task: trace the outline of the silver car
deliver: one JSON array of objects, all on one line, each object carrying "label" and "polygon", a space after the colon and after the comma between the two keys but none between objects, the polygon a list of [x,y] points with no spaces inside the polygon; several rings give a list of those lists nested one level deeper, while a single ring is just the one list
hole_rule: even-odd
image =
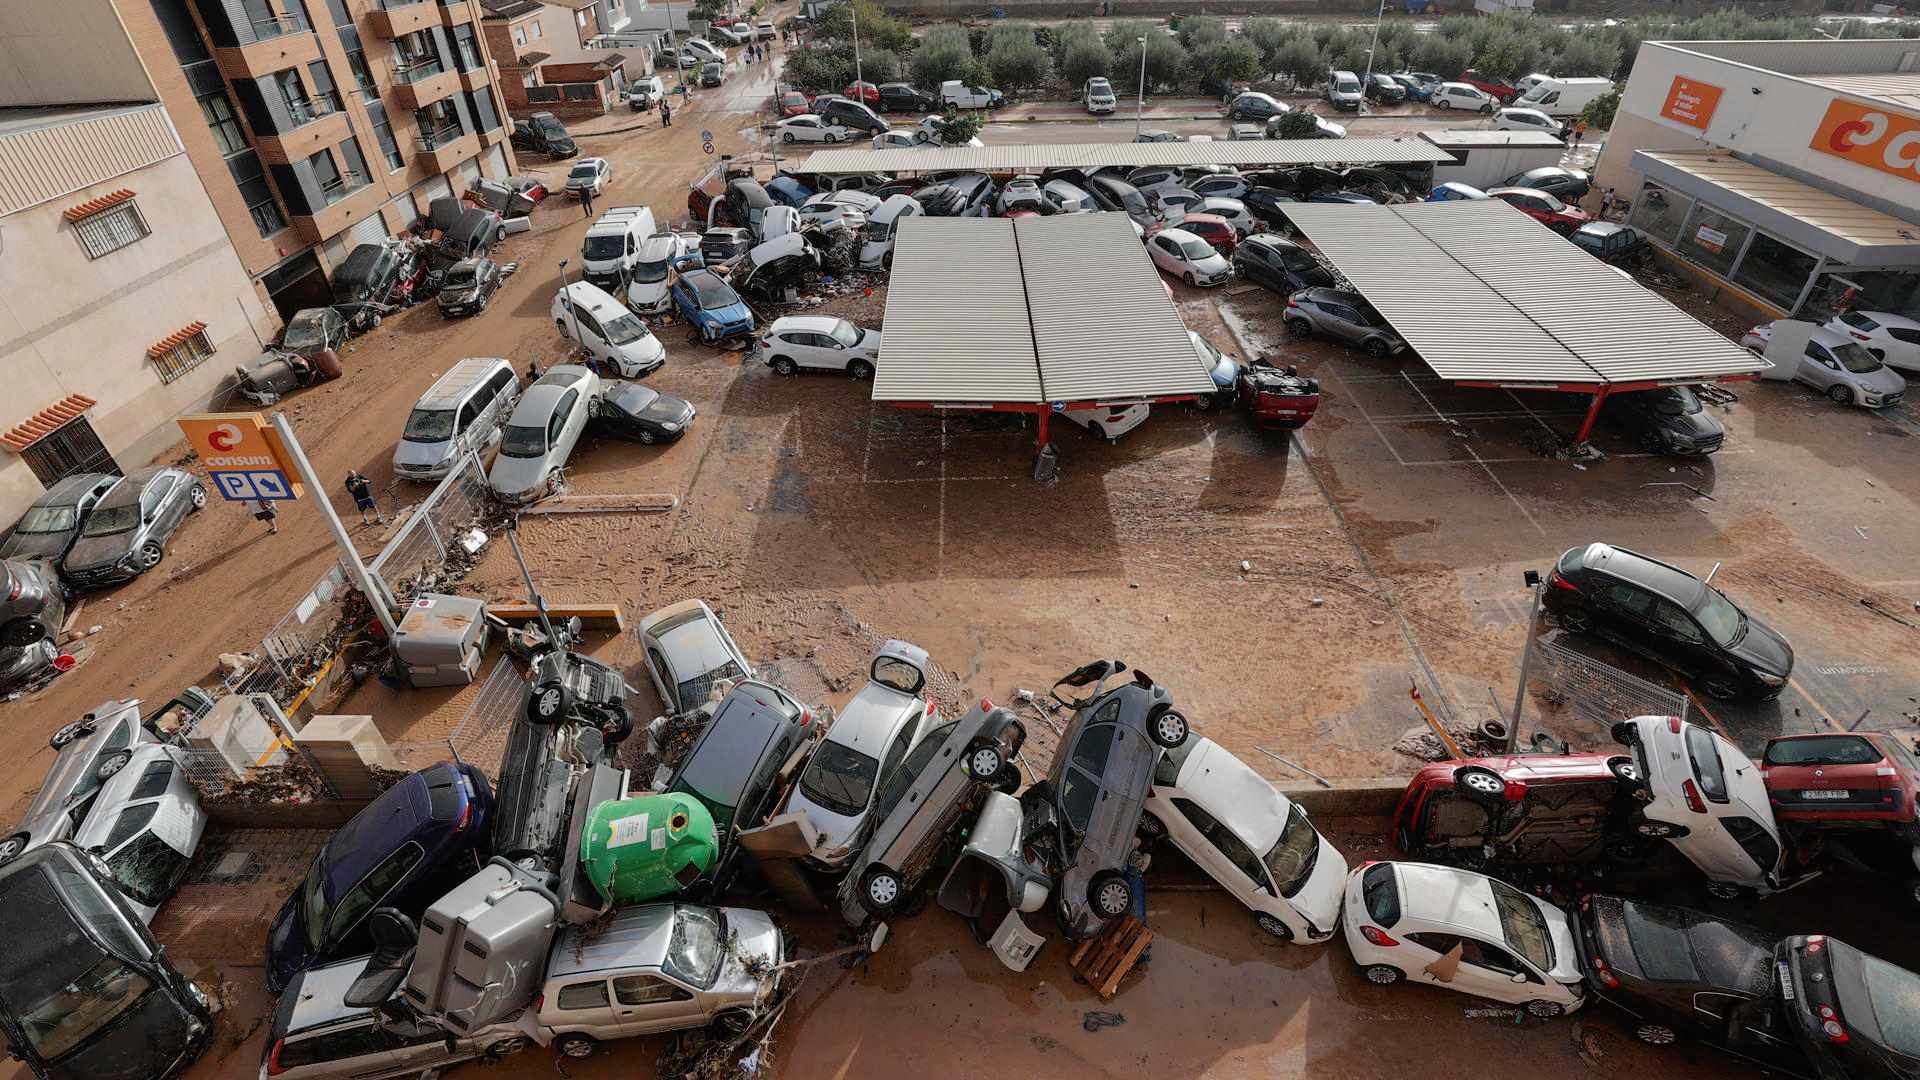
[{"label": "silver car", "polygon": [[143,922],[149,922],[183,879],[202,838],[208,819],[185,772],[183,750],[160,744],[142,744],[134,747],[131,756],[101,788],[90,812],[73,837],[74,844],[103,857],[116,884]]},{"label": "silver car", "polygon": [[731,637],[715,611],[702,600],[692,599],[655,611],[642,620],[637,633],[643,647],[647,669],[670,715],[678,715],[704,704],[714,683],[724,679],[744,679],[754,677],[754,667]]},{"label": "silver car", "polygon": [[781,932],[763,912],[688,904],[653,904],[624,908],[590,928],[568,926],[554,939],[532,1026],[536,1039],[571,1057],[587,1057],[605,1040],[713,1025],[728,1033],[742,1033],[758,1018],[764,1002],[777,988],[786,946]]},{"label": "silver car", "polygon": [[207,496],[204,484],[187,471],[171,467],[151,467],[130,473],[100,499],[82,525],[79,536],[62,561],[62,573],[79,587],[96,587],[127,581],[161,563],[167,543],[188,515],[205,507]]},{"label": "silver car", "polygon": [[381,1019],[372,1009],[351,1007],[343,1001],[349,989],[364,972],[372,957],[362,956],[298,972],[281,996],[281,1006],[274,1010],[265,1055],[259,1074],[261,1080],[376,1080],[380,1078],[417,1077],[430,1070],[479,1057],[500,1058],[524,1048],[528,1039],[515,1023],[492,1023],[454,1036],[438,1025],[410,1020]]},{"label": "silver car", "polygon": [[120,476],[97,473],[80,473],[65,477],[53,485],[28,508],[0,546],[0,558],[39,558],[57,564],[76,540],[84,520],[95,504],[121,480]]},{"label": "silver car", "polygon": [[561,475],[591,416],[591,404],[600,392],[600,377],[584,366],[568,364],[554,366],[524,393],[506,423],[497,456],[489,472],[489,483],[497,497],[507,503],[530,503],[556,490]]},{"label": "silver car", "polygon": [[[1837,404],[1879,408],[1896,405],[1904,398],[1906,380],[1886,365],[1870,349],[1837,331],[1823,326],[1814,328],[1793,376],[1794,380],[1821,391]],[[1771,338],[1771,323],[1752,328],[1742,339],[1743,346],[1763,355]]]},{"label": "silver car", "polygon": [[92,723],[92,731],[83,738],[72,738],[63,745],[21,822],[0,844],[0,863],[11,861],[32,848],[73,835],[87,817],[103,787],[129,764],[137,748],[159,742],[142,720],[136,699],[104,702],[76,724]]},{"label": "silver car", "polygon": [[1386,322],[1384,318],[1360,295],[1331,288],[1317,287],[1299,291],[1289,296],[1282,320],[1290,333],[1301,335],[1318,332],[1350,343],[1363,349],[1370,357],[1383,358],[1399,353],[1406,348],[1406,343]]}]

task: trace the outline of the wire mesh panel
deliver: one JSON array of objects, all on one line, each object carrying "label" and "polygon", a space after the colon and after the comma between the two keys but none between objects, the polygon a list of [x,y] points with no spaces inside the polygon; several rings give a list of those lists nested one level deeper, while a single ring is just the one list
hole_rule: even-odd
[{"label": "wire mesh panel", "polygon": [[490,511],[492,493],[479,459],[471,453],[438,484],[368,567],[371,573],[391,597],[397,607],[404,608],[421,592],[432,590],[450,564],[463,568],[472,556],[460,539],[484,522]]},{"label": "wire mesh panel", "polygon": [[1663,687],[1550,640],[1538,640],[1535,644],[1537,665],[1532,683],[1535,695],[1546,710],[1593,724],[1604,730],[1622,720],[1645,715],[1686,717],[1689,703],[1684,693]]},{"label": "wire mesh panel", "polygon": [[393,748],[407,769],[418,769],[457,754],[460,760],[479,767],[491,779],[496,778],[511,725],[523,710],[526,691],[525,675],[504,653],[499,657],[450,735],[441,740],[398,743]]}]

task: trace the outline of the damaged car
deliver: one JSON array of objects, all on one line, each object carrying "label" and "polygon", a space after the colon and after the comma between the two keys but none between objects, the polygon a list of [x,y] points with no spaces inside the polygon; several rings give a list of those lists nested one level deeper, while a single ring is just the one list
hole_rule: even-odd
[{"label": "damaged car", "polygon": [[9,688],[40,675],[52,665],[58,652],[55,641],[67,616],[68,592],[52,564],[44,560],[10,558],[0,562],[0,586],[6,590],[6,599],[0,601],[0,689]]},{"label": "damaged car", "polygon": [[1409,857],[1471,868],[1575,865],[1595,863],[1614,855],[1612,839],[1630,834],[1629,822],[1638,805],[1643,775],[1629,755],[1599,753],[1558,755],[1522,754],[1429,763],[1417,771],[1400,797],[1392,821],[1394,842]]},{"label": "damaged car", "polygon": [[815,733],[812,711],[786,691],[767,683],[749,679],[739,682],[718,704],[673,774],[666,792],[686,794],[700,801],[711,814],[720,848],[719,860],[706,879],[708,895],[724,894],[741,870],[739,833],[760,827],[777,810],[779,797],[791,772],[810,747]]},{"label": "damaged car", "polygon": [[61,561],[62,573],[79,588],[94,588],[130,580],[160,564],[167,544],[188,515],[204,508],[208,497],[203,483],[185,470],[172,467],[151,467],[131,472],[97,503],[82,527],[79,537]]},{"label": "damaged car", "polygon": [[713,344],[730,337],[752,333],[755,327],[754,314],[726,281],[708,269],[697,269],[681,274],[671,287],[671,294],[680,314],[692,324],[704,342]]},{"label": "damaged car", "polygon": [[734,269],[730,280],[732,287],[743,293],[764,300],[776,300],[789,290],[819,272],[820,256],[804,232],[787,232],[755,246]]},{"label": "damaged car", "polygon": [[57,755],[21,821],[0,844],[0,864],[4,864],[41,845],[71,837],[86,820],[103,787],[117,776],[141,748],[159,745],[159,739],[143,722],[136,699],[106,701],[61,730],[85,731],[85,736],[70,735],[64,744],[56,745]]},{"label": "damaged car", "polygon": [[130,758],[100,789],[95,804],[72,839],[76,845],[103,858],[114,881],[142,922],[150,921],[183,880],[204,833],[208,818],[187,775],[184,750],[154,742],[135,747]]},{"label": "damaged car", "polygon": [[27,509],[0,544],[0,559],[40,559],[57,565],[78,537],[84,521],[93,508],[122,478],[117,474],[83,472],[70,475],[56,482]]},{"label": "damaged car", "polygon": [[1787,888],[1805,879],[1788,872],[1786,853],[1760,768],[1728,740],[1709,729],[1675,717],[1644,716],[1613,725],[1613,738],[1630,749],[1645,788],[1645,801],[1633,825],[1640,836],[1667,840],[1707,876],[1710,895],[1729,900],[1749,891],[1765,894]]},{"label": "damaged car", "polygon": [[621,438],[647,444],[674,442],[683,436],[696,415],[695,407],[684,399],[634,383],[621,380],[609,380],[603,383],[603,392],[594,404],[587,431],[590,436]]},{"label": "damaged car", "polygon": [[701,599],[689,599],[652,612],[641,620],[637,633],[644,652],[647,671],[669,715],[681,715],[706,703],[720,681],[754,678],[755,669],[726,629],[716,611]]}]

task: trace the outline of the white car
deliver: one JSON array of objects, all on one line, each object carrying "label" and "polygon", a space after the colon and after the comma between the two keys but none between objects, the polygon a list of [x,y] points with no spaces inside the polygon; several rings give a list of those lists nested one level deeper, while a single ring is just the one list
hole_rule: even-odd
[{"label": "white car", "polygon": [[660,314],[672,309],[670,287],[675,261],[698,251],[699,235],[695,233],[658,233],[641,242],[628,282],[626,299],[629,308],[643,314]]},{"label": "white car", "polygon": [[565,184],[565,191],[578,199],[587,192],[598,196],[611,181],[611,166],[607,159],[595,157],[577,159],[569,171]]},{"label": "white car", "polygon": [[1192,738],[1162,755],[1145,803],[1142,829],[1150,834],[1159,831],[1236,899],[1253,911],[1259,928],[1282,941],[1311,943],[1329,940],[1338,928],[1348,862],[1310,823],[1305,812],[1242,761],[1208,738]]},{"label": "white car", "polygon": [[1244,176],[1236,173],[1222,173],[1195,178],[1185,185],[1188,189],[1204,197],[1220,197],[1241,199],[1252,186]]},{"label": "white car", "polygon": [[1185,187],[1174,184],[1164,184],[1156,187],[1141,189],[1142,193],[1160,216],[1170,221],[1195,210],[1204,197]]},{"label": "white car", "polygon": [[589,282],[571,282],[557,292],[549,312],[562,338],[573,341],[597,362],[624,378],[640,378],[663,366],[667,355],[664,346],[651,332],[644,322],[619,302],[615,297]]},{"label": "white car", "polygon": [[1543,132],[1559,137],[1562,133],[1562,124],[1542,111],[1530,108],[1501,108],[1497,112],[1492,126],[1494,130]]},{"label": "white car", "polygon": [[139,747],[158,743],[156,736],[144,723],[138,709],[139,699],[107,701],[54,734],[56,757],[18,825],[0,843],[0,863],[10,862],[34,847],[71,837],[82,825],[104,786],[123,770]]},{"label": "white car", "polygon": [[499,450],[488,476],[490,486],[503,502],[523,505],[557,491],[560,477],[585,428],[600,390],[599,376],[582,365],[565,364],[552,367],[523,394],[505,424]]},{"label": "white car", "polygon": [[1825,328],[1845,334],[1881,359],[1888,367],[1920,373],[1920,320],[1892,313],[1870,310],[1855,310],[1837,314],[1825,324]]},{"label": "white car", "polygon": [[1189,208],[1187,212],[1212,214],[1226,219],[1239,237],[1244,237],[1256,230],[1260,223],[1250,213],[1242,200],[1230,197],[1209,196],[1202,199],[1199,204]]},{"label": "white car", "polygon": [[802,222],[823,225],[843,223],[850,229],[859,230],[883,202],[881,198],[866,191],[855,189],[843,189],[835,191],[818,193],[808,198],[799,209]]},{"label": "white car", "polygon": [[1117,106],[1116,96],[1109,80],[1103,77],[1095,77],[1087,80],[1083,92],[1083,101],[1089,114],[1112,114]]},{"label": "white car", "polygon": [[724,49],[703,38],[697,37],[691,37],[685,42],[683,48],[693,53],[701,58],[702,62],[716,61],[724,64],[728,58]]},{"label": "white car", "polygon": [[888,130],[874,135],[870,141],[871,147],[876,150],[885,149],[909,149],[924,145],[923,141],[918,139],[915,132],[897,128],[889,128]]},{"label": "white car", "polygon": [[1441,109],[1463,109],[1492,114],[1498,105],[1494,98],[1469,84],[1454,82],[1443,82],[1434,88],[1430,100],[1433,107]]},{"label": "white car", "polygon": [[143,922],[149,922],[183,879],[203,836],[208,819],[186,774],[183,750],[150,742],[136,746],[130,759],[102,788],[92,810],[72,840],[75,845],[102,857],[121,891]]},{"label": "white car", "polygon": [[869,680],[841,710],[802,772],[785,809],[803,814],[821,836],[808,860],[827,872],[842,869],[855,853],[876,794],[922,735],[939,725],[935,702],[922,698],[928,655],[925,650],[904,641],[889,640],[880,647],[870,663]]},{"label": "white car", "polygon": [[1386,861],[1365,864],[1346,879],[1342,924],[1348,946],[1368,981],[1385,987],[1404,981],[1447,988],[1525,1009],[1529,1014],[1546,1019],[1575,1011],[1587,1001],[1569,920],[1562,911],[1501,881],[1470,871],[1430,864]]},{"label": "white car", "polygon": [[1232,276],[1232,265],[1210,245],[1198,236],[1177,228],[1165,228],[1148,238],[1145,246],[1154,264],[1163,272],[1179,278],[1190,286],[1212,286],[1226,283]]},{"label": "white car", "polygon": [[669,714],[680,715],[704,704],[714,684],[723,679],[752,679],[755,671],[716,613],[704,600],[690,599],[655,611],[642,619],[637,630],[648,672]]},{"label": "white car", "polygon": [[863,229],[859,263],[863,268],[879,268],[889,266],[894,248],[897,223],[904,218],[923,215],[923,209],[917,200],[907,194],[896,194],[889,197],[870,214]]},{"label": "white car", "polygon": [[1038,177],[1026,175],[1011,178],[1003,187],[996,201],[996,213],[1002,215],[1016,209],[1026,209],[1044,212],[1046,207]]},{"label": "white car", "polygon": [[802,114],[782,121],[776,127],[777,136],[783,143],[814,142],[833,144],[845,141],[850,138],[849,128],[830,122],[815,114]]},{"label": "white car", "polygon": [[754,36],[749,29],[743,29],[737,24],[725,26],[709,26],[709,32],[718,36],[730,44],[736,46],[744,44],[754,40]]},{"label": "white car", "polygon": [[1710,894],[1727,899],[1738,895],[1743,888],[1769,894],[1794,883],[1784,880],[1785,852],[1760,768],[1733,744],[1707,728],[1674,717],[1642,716],[1614,725],[1612,736],[1631,749],[1648,798],[1632,827],[1642,836],[1666,839],[1708,877]]},{"label": "white car", "polygon": [[776,320],[756,346],[768,365],[779,375],[793,375],[802,369],[842,371],[857,380],[871,377],[880,355],[882,336],[879,331],[866,330],[846,320],[828,316],[787,316]]},{"label": "white car", "polygon": [[1146,421],[1150,414],[1150,406],[1144,402],[1065,411],[1060,415],[1086,429],[1094,438],[1109,442],[1117,442],[1120,437]]}]

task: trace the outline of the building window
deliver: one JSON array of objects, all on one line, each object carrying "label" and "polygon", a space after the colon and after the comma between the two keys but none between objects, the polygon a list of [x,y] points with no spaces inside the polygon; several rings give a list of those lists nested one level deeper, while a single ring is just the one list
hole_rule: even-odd
[{"label": "building window", "polygon": [[275,200],[256,153],[247,150],[241,153],[229,156],[227,160],[228,167],[260,235],[265,238],[285,228],[285,220]]},{"label": "building window", "polygon": [[1817,258],[1764,233],[1756,232],[1733,277],[1734,281],[1785,309],[1792,309],[1814,271]]},{"label": "building window", "polygon": [[346,181],[342,178],[337,164],[328,150],[322,149],[306,159],[308,167],[324,196],[326,203],[330,205],[344,197],[350,189]]},{"label": "building window", "polygon": [[453,33],[457,65],[461,71],[470,72],[482,68],[483,64],[477,40],[471,24],[464,24],[455,28]]},{"label": "building window", "polygon": [[539,85],[539,74],[536,68],[525,73],[522,77],[523,86],[527,88],[532,88]]},{"label": "building window", "polygon": [[1693,207],[1693,199],[1671,191],[1651,182],[1646,182],[1632,205],[1629,224],[1645,234],[1667,245],[1676,245],[1681,225]]},{"label": "building window", "polygon": [[213,356],[215,351],[204,329],[204,324],[199,324],[201,328],[194,331],[168,348],[152,350],[149,354],[164,384],[170,383],[180,378]]},{"label": "building window", "polygon": [[577,25],[583,28],[587,25],[587,16],[585,10],[581,10],[576,13]]},{"label": "building window", "polygon": [[134,202],[129,200],[77,219],[73,223],[75,232],[90,258],[99,258],[111,252],[128,246],[149,235],[150,231]]},{"label": "building window", "polygon": [[524,47],[528,41],[525,27],[515,27],[513,30],[513,38],[516,45]]},{"label": "building window", "polygon": [[248,148],[245,136],[229,99],[222,92],[198,98],[200,107],[218,146],[223,156],[239,152]]},{"label": "building window", "polygon": [[370,183],[370,175],[356,137],[349,137],[340,144],[340,149],[345,160],[347,183],[348,190]]},{"label": "building window", "polygon": [[322,112],[338,111],[342,106],[329,67],[323,59],[308,64],[309,75],[315,87],[314,99]]},{"label": "building window", "polygon": [[368,102],[367,109],[378,143],[391,171],[404,167],[404,161],[393,134],[390,119],[383,104],[376,102]]},{"label": "building window", "polygon": [[532,36],[535,39],[540,39],[543,35],[543,26],[536,22],[531,26]]},{"label": "building window", "polygon": [[346,52],[348,66],[354,80],[360,91],[363,102],[379,101],[379,93],[363,51],[357,47]]},{"label": "building window", "polygon": [[1750,233],[1750,227],[1705,204],[1697,204],[1682,230],[1674,249],[1683,257],[1724,277],[1728,275]]}]

